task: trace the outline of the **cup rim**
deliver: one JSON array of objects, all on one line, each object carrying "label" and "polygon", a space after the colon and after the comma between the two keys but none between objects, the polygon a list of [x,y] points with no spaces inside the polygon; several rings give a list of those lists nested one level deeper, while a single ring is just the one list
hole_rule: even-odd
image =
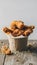
[{"label": "cup rim", "polygon": [[13,39],[25,38],[29,37],[27,36],[21,36],[23,35],[16,37],[15,37],[10,34],[8,35],[7,36]]}]

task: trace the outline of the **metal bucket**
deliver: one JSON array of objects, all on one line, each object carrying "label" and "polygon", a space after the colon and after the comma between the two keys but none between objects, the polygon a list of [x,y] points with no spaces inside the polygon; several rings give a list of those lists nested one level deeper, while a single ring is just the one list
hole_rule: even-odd
[{"label": "metal bucket", "polygon": [[9,47],[12,53],[13,52],[17,51],[21,51],[25,50],[27,43],[28,37],[27,36],[23,36],[13,37],[11,34],[6,36],[8,36],[9,43]]}]

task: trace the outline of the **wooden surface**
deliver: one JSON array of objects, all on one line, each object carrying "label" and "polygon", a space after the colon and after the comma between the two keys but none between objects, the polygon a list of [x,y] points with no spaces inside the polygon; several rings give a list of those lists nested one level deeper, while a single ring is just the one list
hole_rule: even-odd
[{"label": "wooden surface", "polygon": [[[25,50],[25,51],[20,52],[16,51],[15,54],[7,55],[5,55],[0,52],[0,65],[37,65],[37,40],[30,40],[29,42],[28,40],[28,45],[30,44],[31,44],[33,45],[28,47],[28,46],[27,46]],[[8,43],[9,44],[7,40],[0,40],[0,47],[1,49],[2,45],[6,44],[8,47]]]}]

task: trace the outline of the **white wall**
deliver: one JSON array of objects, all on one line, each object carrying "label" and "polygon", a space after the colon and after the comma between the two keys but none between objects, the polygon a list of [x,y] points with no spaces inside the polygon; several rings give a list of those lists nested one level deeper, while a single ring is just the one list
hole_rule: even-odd
[{"label": "white wall", "polygon": [[0,0],[0,39],[7,39],[7,37],[4,33],[4,32],[1,31],[1,28],[5,26],[9,26],[10,22],[15,19],[19,20],[19,19],[23,20],[25,24],[30,25],[35,25],[35,29],[33,33],[29,36],[29,39],[35,39],[33,40],[37,39],[37,0]]}]

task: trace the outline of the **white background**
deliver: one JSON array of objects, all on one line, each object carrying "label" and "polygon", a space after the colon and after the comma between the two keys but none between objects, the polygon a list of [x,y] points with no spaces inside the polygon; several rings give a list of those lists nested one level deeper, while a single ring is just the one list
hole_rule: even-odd
[{"label": "white background", "polygon": [[20,20],[24,21],[25,24],[30,25],[35,25],[35,27],[34,31],[29,37],[29,39],[33,39],[36,40],[37,38],[37,0],[0,0],[0,39],[7,39],[7,37],[4,33],[3,31],[2,33],[2,29],[1,31],[2,27],[6,26],[10,26],[9,25],[12,20]]}]

